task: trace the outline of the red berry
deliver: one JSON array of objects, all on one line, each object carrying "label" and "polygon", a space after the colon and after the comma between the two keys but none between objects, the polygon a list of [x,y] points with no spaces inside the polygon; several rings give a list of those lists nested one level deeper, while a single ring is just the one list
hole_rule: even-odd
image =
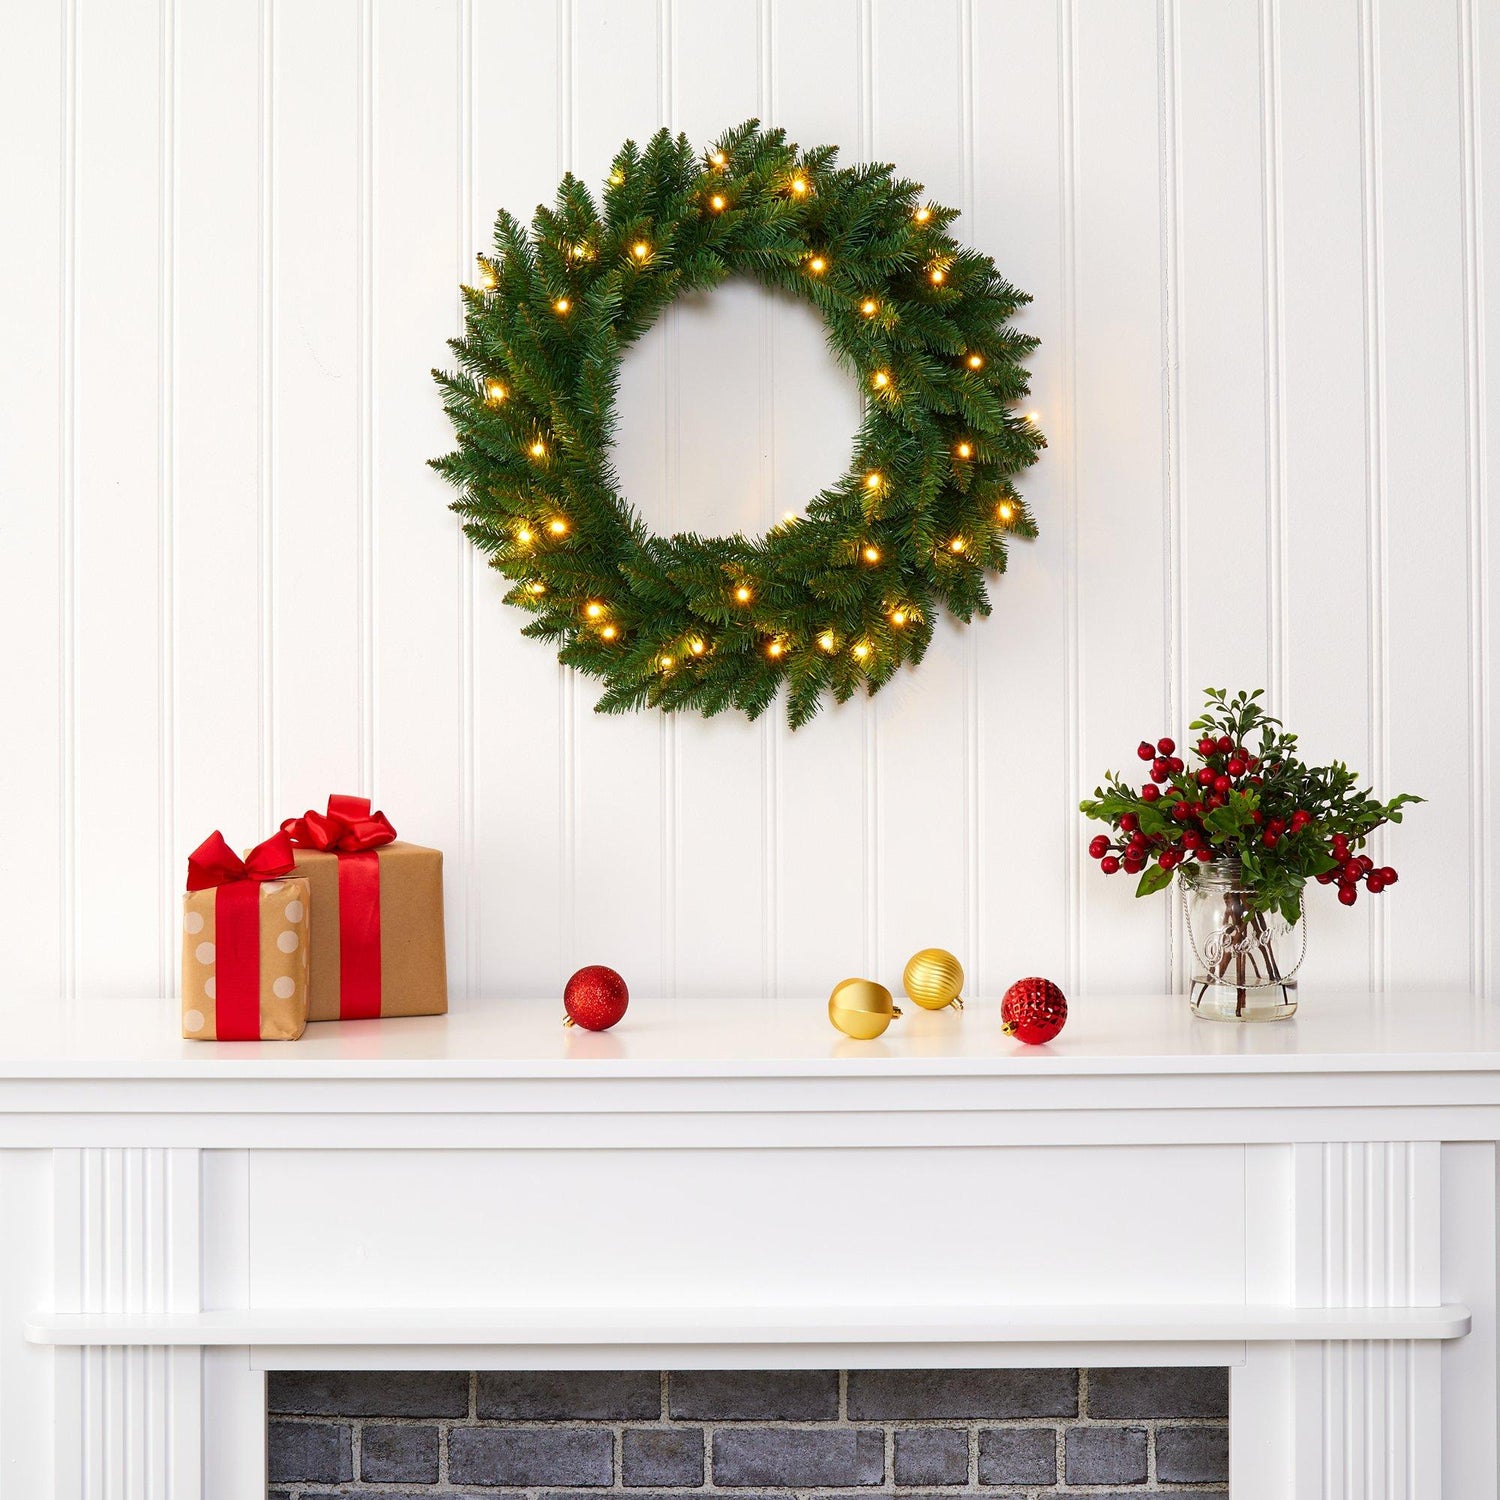
[{"label": "red berry", "polygon": [[1331,848],[1333,856],[1341,862],[1348,857],[1348,845],[1347,838],[1341,834],[1335,834],[1331,841]]},{"label": "red berry", "polygon": [[1367,855],[1359,855],[1358,862],[1363,873],[1367,874],[1375,868],[1373,859]]},{"label": "red berry", "polygon": [[1150,773],[1151,779],[1154,783],[1164,783],[1168,778],[1169,772],[1164,762],[1159,762],[1154,764]]},{"label": "red berry", "polygon": [[1370,871],[1366,877],[1366,887],[1373,894],[1377,894],[1383,891],[1385,887],[1384,883],[1380,876],[1378,871]]},{"label": "red berry", "polygon": [[1225,735],[1219,737],[1216,744],[1216,748],[1218,752],[1227,754],[1234,749],[1234,742],[1229,736]]},{"label": "red berry", "polygon": [[1215,777],[1212,784],[1215,791],[1221,793],[1227,793],[1231,788],[1232,783],[1229,777],[1221,774]]},{"label": "red berry", "polygon": [[1123,871],[1128,874],[1138,874],[1143,870],[1146,862],[1144,855],[1134,854],[1127,854],[1123,862]]},{"label": "red berry", "polygon": [[1157,743],[1157,750],[1164,756],[1171,756],[1175,752],[1176,746],[1175,741],[1170,737],[1162,737]]},{"label": "red berry", "polygon": [[1215,791],[1208,800],[1209,807],[1221,807],[1225,805],[1227,801],[1227,796],[1223,793]]},{"label": "red berry", "polygon": [[1213,852],[1211,846],[1205,845],[1195,849],[1195,857],[1201,862],[1209,862],[1213,857]]},{"label": "red berry", "polygon": [[1286,825],[1285,821],[1279,818],[1272,818],[1267,825],[1267,826],[1272,833],[1279,834],[1285,831]]},{"label": "red berry", "polygon": [[1197,782],[1202,786],[1208,787],[1213,785],[1215,780],[1215,773],[1210,767],[1202,767],[1197,774]]},{"label": "red berry", "polygon": [[1252,822],[1259,826],[1263,821],[1263,813],[1258,809],[1254,809],[1251,814]]},{"label": "red berry", "polygon": [[1197,743],[1197,748],[1200,755],[1206,757],[1215,753],[1216,747],[1216,743],[1212,738],[1204,737]]},{"label": "red berry", "polygon": [[1134,832],[1139,828],[1139,822],[1138,817],[1133,813],[1126,813],[1120,817],[1120,829],[1128,833]]},{"label": "red berry", "polygon": [[1332,883],[1334,877],[1332,871],[1324,871],[1319,873],[1314,877],[1319,884],[1326,885]]},{"label": "red berry", "polygon": [[1169,758],[1168,764],[1170,773],[1174,775],[1182,774],[1185,769],[1184,763],[1182,759],[1174,755]]},{"label": "red berry", "polygon": [[1364,873],[1363,867],[1357,859],[1350,859],[1343,865],[1342,876],[1343,880],[1351,883],[1360,879]]},{"label": "red berry", "polygon": [[1228,762],[1226,768],[1229,774],[1234,777],[1238,777],[1244,774],[1246,767],[1245,762],[1238,758],[1231,758]]},{"label": "red berry", "polygon": [[1112,875],[1118,872],[1121,866],[1119,859],[1112,855],[1109,855],[1101,860],[1100,868],[1105,875]]},{"label": "red berry", "polygon": [[1338,898],[1341,903],[1349,907],[1356,903],[1357,892],[1353,884],[1340,884]]},{"label": "red berry", "polygon": [[1160,797],[1160,788],[1153,784],[1148,784],[1143,786],[1140,794],[1143,801],[1150,802],[1154,802]]},{"label": "red berry", "polygon": [[1191,850],[1197,846],[1201,837],[1196,829],[1188,829],[1183,832],[1181,842],[1185,849]]},{"label": "red berry", "polygon": [[1297,809],[1293,813],[1290,823],[1290,828],[1293,833],[1299,832],[1310,823],[1311,818],[1303,809]]},{"label": "red berry", "polygon": [[1190,809],[1185,802],[1179,801],[1174,804],[1171,813],[1172,818],[1177,821],[1186,821],[1191,815]]},{"label": "red berry", "polygon": [[1397,871],[1392,867],[1387,866],[1380,869],[1380,876],[1383,884],[1387,886],[1392,885],[1397,882],[1398,878]]},{"label": "red berry", "polygon": [[1159,857],[1160,868],[1171,870],[1179,861],[1182,857],[1176,850],[1168,849],[1162,852]]},{"label": "red berry", "polygon": [[1269,828],[1261,835],[1261,842],[1267,848],[1275,848],[1279,841],[1278,835]]},{"label": "red berry", "polygon": [[1137,748],[1137,753],[1139,758],[1144,761],[1149,761],[1153,760],[1156,754],[1156,750],[1154,746],[1148,742],[1143,740],[1139,744]]},{"label": "red berry", "polygon": [[1100,859],[1109,851],[1109,841],[1105,835],[1101,834],[1095,836],[1090,842],[1088,847],[1091,858]]}]

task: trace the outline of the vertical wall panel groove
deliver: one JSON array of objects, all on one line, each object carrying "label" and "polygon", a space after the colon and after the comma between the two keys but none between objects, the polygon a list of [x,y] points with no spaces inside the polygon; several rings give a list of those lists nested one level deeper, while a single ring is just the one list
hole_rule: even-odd
[{"label": "vertical wall panel groove", "polygon": [[1479,99],[1475,53],[1476,35],[1474,0],[1459,0],[1459,24],[1464,276],[1465,467],[1468,532],[1469,656],[1469,764],[1471,985],[1477,993],[1487,993],[1493,921],[1489,898],[1491,857],[1490,840],[1489,654],[1488,531],[1484,459],[1485,385],[1481,331],[1482,297],[1479,210],[1478,120]]},{"label": "vertical wall panel groove", "polygon": [[[1365,227],[1365,347],[1367,548],[1370,668],[1369,678],[1371,777],[1375,786],[1384,788],[1389,757],[1386,701],[1388,678],[1386,627],[1385,413],[1383,358],[1384,284],[1377,0],[1363,0],[1359,9],[1361,54],[1361,125],[1363,153],[1362,208]],[[1377,990],[1385,988],[1388,965],[1388,938],[1383,905],[1376,904],[1371,920],[1370,981]],[[1378,832],[1372,845],[1379,864],[1386,844]]]},{"label": "vertical wall panel groove", "polygon": [[1282,184],[1282,142],[1279,55],[1280,0],[1261,0],[1261,77],[1263,141],[1262,151],[1265,285],[1264,296],[1266,404],[1268,696],[1273,712],[1284,715],[1286,699],[1286,658],[1288,630],[1286,596],[1286,459],[1282,436],[1284,417],[1284,351],[1281,208]]},{"label": "vertical wall panel groove", "polygon": [[376,118],[377,21],[374,0],[361,0],[359,15],[359,89],[357,100],[359,119],[359,344],[360,404],[357,608],[359,620],[357,697],[360,792],[378,796],[376,745],[378,732],[376,698],[378,676],[376,630],[376,427],[378,400],[375,373],[378,299],[375,230],[377,181]]},{"label": "vertical wall panel groove", "polygon": [[[477,995],[479,967],[479,872],[476,852],[477,836],[475,657],[475,549],[469,544],[460,521],[454,518],[454,542],[459,554],[460,709],[459,716],[462,849],[463,996],[469,1002]],[[458,81],[460,96],[460,187],[458,209],[459,281],[461,286],[472,282],[477,248],[475,233],[475,109],[474,0],[461,0]],[[464,303],[460,294],[455,307],[455,331],[462,333]]]},{"label": "vertical wall panel groove", "polygon": [[1063,469],[1066,615],[1063,690],[1066,718],[1061,832],[1068,853],[1065,925],[1067,987],[1075,990],[1083,976],[1083,863],[1073,806],[1083,788],[1080,638],[1080,598],[1077,577],[1078,548],[1077,361],[1077,124],[1075,104],[1077,81],[1077,0],[1058,0],[1060,23],[1059,78],[1059,120],[1062,211],[1060,241],[1065,410],[1056,415],[1062,428],[1057,445]]},{"label": "vertical wall panel groove", "polygon": [[158,992],[168,995],[176,991],[174,931],[172,920],[175,858],[174,811],[177,802],[175,772],[175,496],[175,263],[174,259],[175,167],[176,14],[174,0],[161,0],[159,19],[161,45],[159,86],[161,101],[159,156],[159,238],[158,311],[159,375],[157,412],[158,466],[158,623],[157,692],[158,708],[158,826],[157,830],[158,896]]},{"label": "vertical wall panel groove", "polygon": [[259,82],[259,321],[257,355],[259,380],[257,593],[258,597],[259,825],[267,828],[277,813],[275,694],[276,626],[274,557],[275,553],[275,128],[275,0],[259,0],[260,36],[258,60]]},{"label": "vertical wall panel groove", "polygon": [[[1158,19],[1161,41],[1158,84],[1161,110],[1161,207],[1163,282],[1162,301],[1164,357],[1162,369],[1163,435],[1164,456],[1163,525],[1166,553],[1166,587],[1163,602],[1166,640],[1164,693],[1167,707],[1167,733],[1186,736],[1184,666],[1186,626],[1183,599],[1183,520],[1180,391],[1181,359],[1181,292],[1179,282],[1181,251],[1179,204],[1181,199],[1180,138],[1181,127],[1178,46],[1179,19],[1178,0],[1160,0]],[[1169,897],[1166,909],[1168,987],[1181,988],[1188,979],[1179,903]]]},{"label": "vertical wall panel groove", "polygon": [[78,47],[79,0],[67,0],[64,41],[62,229],[60,399],[62,411],[59,488],[62,516],[60,531],[59,642],[62,714],[60,780],[62,785],[59,919],[62,998],[74,999],[78,986],[77,853],[77,606],[77,305]]}]

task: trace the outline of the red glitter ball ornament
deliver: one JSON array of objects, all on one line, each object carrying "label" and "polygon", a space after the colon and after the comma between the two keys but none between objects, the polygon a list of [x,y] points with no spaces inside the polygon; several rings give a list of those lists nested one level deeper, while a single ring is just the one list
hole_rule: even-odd
[{"label": "red glitter ball ornament", "polygon": [[580,969],[568,980],[564,994],[565,1024],[579,1026],[592,1031],[603,1031],[614,1025],[625,1015],[629,998],[627,985],[621,975],[606,966],[591,965]]},{"label": "red glitter ball ornament", "polygon": [[1002,1020],[1005,1033],[1028,1045],[1038,1045],[1048,1042],[1059,1034],[1067,1020],[1067,1001],[1059,987],[1046,978],[1030,977],[1016,981],[1005,993],[1002,1003]]}]

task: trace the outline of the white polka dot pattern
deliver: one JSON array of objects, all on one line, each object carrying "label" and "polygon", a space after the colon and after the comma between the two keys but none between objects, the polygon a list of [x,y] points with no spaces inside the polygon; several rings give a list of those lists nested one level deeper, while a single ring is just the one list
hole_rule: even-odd
[{"label": "white polka dot pattern", "polygon": [[277,947],[284,953],[292,953],[296,951],[299,945],[299,937],[295,931],[289,929],[280,933],[277,938]]},{"label": "white polka dot pattern", "polygon": [[290,976],[280,976],[273,981],[272,990],[274,995],[278,998],[283,1000],[292,998],[296,992],[296,983]]},{"label": "white polka dot pattern", "polygon": [[202,931],[204,924],[204,920],[202,914],[196,911],[189,911],[184,914],[183,927],[185,934],[195,935]]},{"label": "white polka dot pattern", "polygon": [[212,942],[206,941],[197,945],[195,952],[195,957],[200,964],[209,965],[214,964],[216,957],[216,945]]}]

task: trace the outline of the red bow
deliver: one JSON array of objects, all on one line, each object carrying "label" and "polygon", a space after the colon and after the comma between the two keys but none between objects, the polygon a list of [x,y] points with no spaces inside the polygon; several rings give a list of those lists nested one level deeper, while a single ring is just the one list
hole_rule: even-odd
[{"label": "red bow", "polygon": [[346,853],[373,849],[396,840],[396,831],[382,811],[371,812],[370,799],[346,794],[330,794],[326,815],[309,809],[304,817],[284,820],[280,830],[294,845],[327,852]]},{"label": "red bow", "polygon": [[235,853],[219,831],[215,830],[189,857],[186,889],[191,892],[241,881],[265,882],[290,874],[295,864],[292,842],[284,831],[274,834],[252,849],[244,859]]}]

